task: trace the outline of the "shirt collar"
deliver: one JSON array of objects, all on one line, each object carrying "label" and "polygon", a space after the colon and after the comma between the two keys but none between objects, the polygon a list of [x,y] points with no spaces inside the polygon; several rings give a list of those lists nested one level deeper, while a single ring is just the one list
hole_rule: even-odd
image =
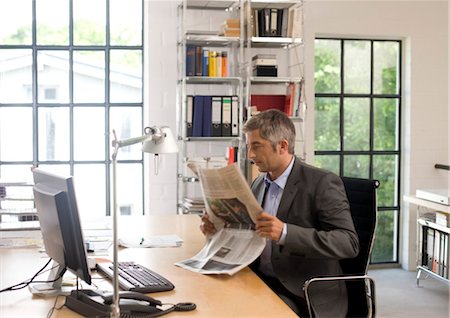
[{"label": "shirt collar", "polygon": [[283,190],[287,182],[287,180],[292,170],[294,162],[295,156],[292,156],[290,164],[288,166],[284,171],[277,179],[273,180],[273,181],[268,178],[268,173],[265,174],[264,179],[264,180],[266,187],[269,187],[272,183],[273,182],[278,185]]}]

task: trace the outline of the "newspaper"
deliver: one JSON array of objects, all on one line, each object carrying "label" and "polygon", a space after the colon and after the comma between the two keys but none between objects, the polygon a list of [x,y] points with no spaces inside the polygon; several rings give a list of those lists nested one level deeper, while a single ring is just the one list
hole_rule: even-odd
[{"label": "newspaper", "polygon": [[265,239],[258,236],[255,231],[256,216],[263,210],[254,196],[247,182],[235,163],[222,168],[216,169],[204,169],[196,167],[192,167],[199,177],[206,209],[209,218],[218,230],[213,236],[209,237],[201,251],[190,259],[188,259],[174,264],[192,271],[204,274],[224,274],[233,275],[254,261],[262,252],[266,243]]}]

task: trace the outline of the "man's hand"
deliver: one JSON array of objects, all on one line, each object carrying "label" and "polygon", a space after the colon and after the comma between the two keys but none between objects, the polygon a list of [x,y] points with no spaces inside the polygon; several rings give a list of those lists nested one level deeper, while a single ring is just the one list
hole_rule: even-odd
[{"label": "man's hand", "polygon": [[212,235],[216,233],[217,231],[217,230],[214,225],[209,219],[208,215],[205,213],[201,218],[200,230],[201,230],[204,235]]},{"label": "man's hand", "polygon": [[281,237],[284,223],[277,218],[278,217],[273,216],[266,212],[261,212],[257,217],[256,228],[256,232],[259,236],[263,237],[268,238],[274,241],[279,241]]}]

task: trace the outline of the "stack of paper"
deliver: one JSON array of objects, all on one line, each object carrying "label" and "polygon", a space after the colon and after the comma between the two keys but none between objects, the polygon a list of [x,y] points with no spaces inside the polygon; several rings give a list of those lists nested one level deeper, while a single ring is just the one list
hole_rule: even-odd
[{"label": "stack of paper", "polygon": [[182,245],[183,241],[178,235],[174,234],[167,235],[145,236],[140,237],[138,236],[134,236],[119,238],[118,242],[120,246],[126,247],[130,248],[131,247],[140,248],[163,247],[178,247]]}]

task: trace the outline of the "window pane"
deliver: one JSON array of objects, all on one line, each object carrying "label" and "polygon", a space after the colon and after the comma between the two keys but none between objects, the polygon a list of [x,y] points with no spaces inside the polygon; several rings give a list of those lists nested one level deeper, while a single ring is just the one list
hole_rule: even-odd
[{"label": "window pane", "polygon": [[70,158],[70,128],[69,107],[38,107],[38,145],[39,161],[68,161]]},{"label": "window pane", "polygon": [[74,182],[76,194],[79,213],[81,218],[85,220],[91,218],[98,218],[106,215],[106,189],[105,168],[104,164],[76,164],[74,167]]},{"label": "window pane", "polygon": [[[13,164],[9,165],[3,163],[0,167],[0,180],[3,182],[24,182],[28,184],[33,184],[31,169],[31,164]],[[13,198],[32,199],[33,197],[32,187],[28,186],[9,186],[5,188],[7,196]],[[34,204],[33,200],[6,200],[1,202],[1,207],[4,209],[30,209],[34,208]],[[2,222],[14,222],[18,221],[18,217],[16,216],[7,217],[4,215],[0,217]]]},{"label": "window pane", "polygon": [[33,134],[32,107],[0,107],[0,161],[33,161]]},{"label": "window pane", "polygon": [[371,54],[369,41],[352,41],[348,40],[344,42],[344,93],[370,93],[370,82],[371,76],[370,67],[371,63],[370,56]]},{"label": "window pane", "polygon": [[343,175],[348,177],[363,178],[369,178],[369,169],[370,157],[367,155],[344,155],[344,171]]},{"label": "window pane", "polygon": [[377,41],[374,44],[374,61],[373,92],[376,94],[398,94],[399,92],[400,69],[399,68],[399,42]]},{"label": "window pane", "polygon": [[73,54],[73,67],[74,73],[73,77],[74,87],[74,102],[79,103],[89,103],[98,102],[100,103],[105,101],[105,55],[103,51],[75,51]]},{"label": "window pane", "polygon": [[341,50],[340,41],[336,40],[315,40],[315,93],[340,93],[341,89],[340,81],[341,71],[341,66],[340,62]]},{"label": "window pane", "polygon": [[383,207],[391,206],[395,206],[398,204],[397,199],[397,194],[398,182],[397,178],[398,174],[398,155],[373,155],[373,174],[374,178],[380,181],[380,186],[377,191],[377,196],[378,206]]},{"label": "window pane", "polygon": [[340,174],[339,171],[339,166],[340,161],[339,159],[340,157],[336,155],[315,155],[314,160],[314,165],[320,168],[322,168],[333,172],[338,175]]},{"label": "window pane", "polygon": [[[142,124],[142,111],[141,107],[111,107],[110,114],[110,123],[111,131],[114,129],[119,140],[125,139],[133,137],[139,137],[145,133],[141,130]],[[119,149],[118,160],[138,160],[142,159],[141,144],[124,147]]]},{"label": "window pane", "polygon": [[106,42],[106,0],[73,0],[74,45],[104,45]]},{"label": "window pane", "polygon": [[104,107],[74,107],[74,160],[105,160],[105,124],[104,120],[105,116]]},{"label": "window pane", "polygon": [[39,167],[45,170],[58,175],[68,176],[71,175],[70,169],[70,165],[66,164],[39,164]]},{"label": "window pane", "polygon": [[69,45],[69,0],[60,0],[56,1],[52,0],[37,0],[36,5],[37,44],[44,45]]},{"label": "window pane", "polygon": [[390,262],[397,261],[396,257],[397,253],[396,248],[397,235],[398,221],[398,211],[394,210],[392,211],[379,211],[377,215],[377,225],[376,232],[375,236],[376,238],[371,258],[372,263]]},{"label": "window pane", "polygon": [[343,146],[344,150],[369,150],[370,146],[370,100],[367,98],[344,98],[344,144]]},{"label": "window pane", "polygon": [[15,0],[13,1],[0,1],[0,45],[25,44],[32,44],[32,0]]},{"label": "window pane", "polygon": [[[129,0],[125,1],[121,0],[110,0],[110,29],[111,45],[141,45],[142,41],[142,0]],[[127,11],[127,15],[123,13]]]},{"label": "window pane", "polygon": [[38,51],[37,57],[38,69],[38,85],[39,89],[38,94],[38,103],[69,103],[69,51],[58,51],[54,50],[52,51]]},{"label": "window pane", "polygon": [[[120,164],[117,165],[117,200],[118,210],[120,211],[120,215],[139,215],[143,214],[143,168],[141,163],[133,164],[126,163]],[[113,205],[111,200],[111,202],[111,208]]]},{"label": "window pane", "polygon": [[317,97],[315,103],[315,150],[340,150],[340,111],[339,98],[323,98]]},{"label": "window pane", "polygon": [[0,49],[0,103],[32,103],[32,93],[31,89],[32,79],[32,50],[26,49]]},{"label": "window pane", "polygon": [[399,114],[398,99],[378,99],[374,98],[374,150],[398,150],[399,120]]},{"label": "window pane", "polygon": [[0,167],[0,179],[3,182],[22,182],[33,183],[33,180],[31,170],[32,164],[26,164],[25,165],[19,164],[2,164]]},{"label": "window pane", "polygon": [[110,50],[110,102],[142,102],[142,52],[139,50]]}]

